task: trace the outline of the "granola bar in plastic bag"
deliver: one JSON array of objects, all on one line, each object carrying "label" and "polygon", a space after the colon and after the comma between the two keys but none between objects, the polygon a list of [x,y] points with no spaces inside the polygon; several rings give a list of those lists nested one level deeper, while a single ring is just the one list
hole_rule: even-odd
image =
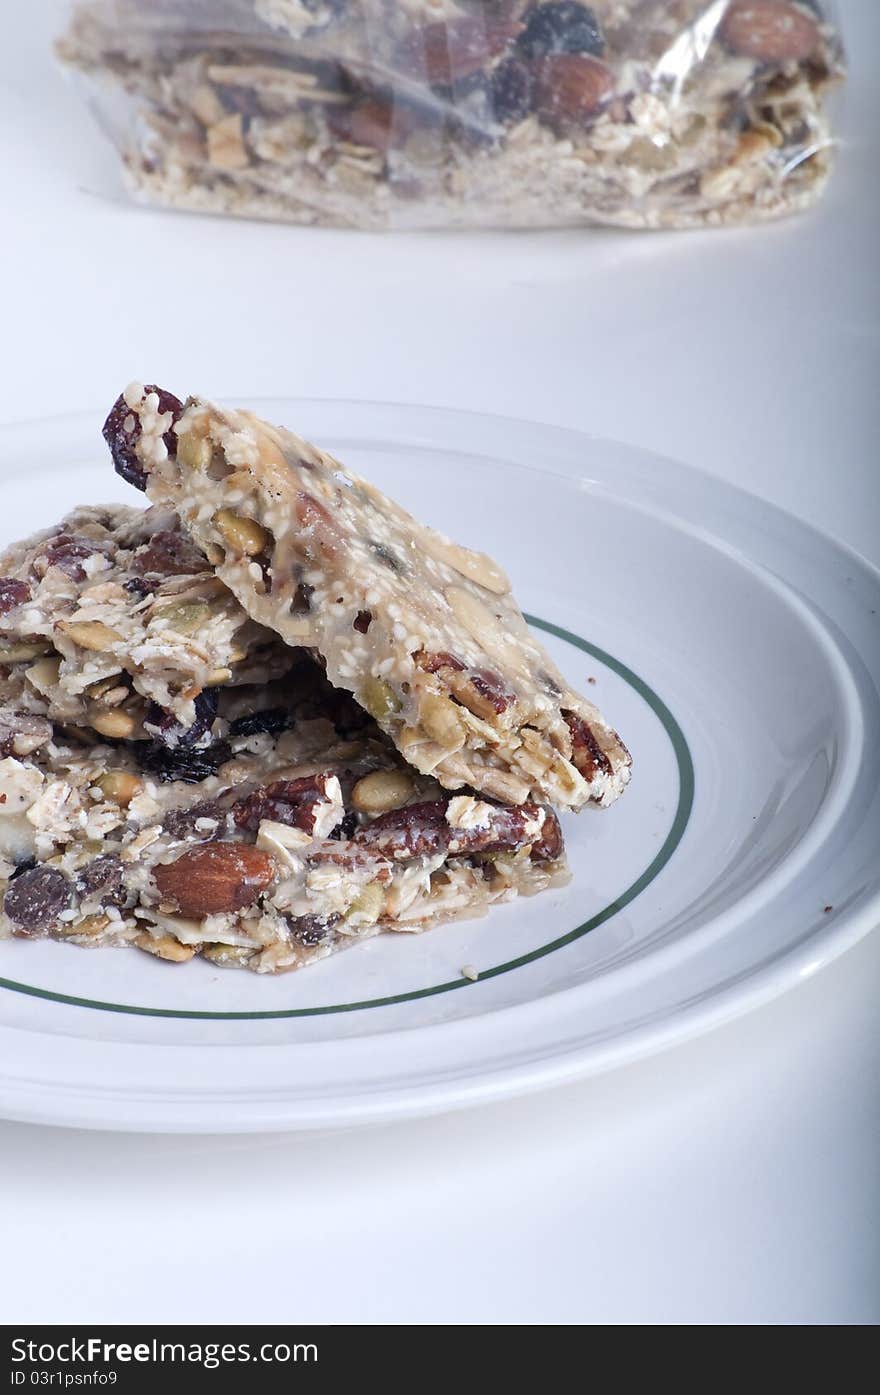
[{"label": "granola bar in plastic bag", "polygon": [[746,223],[798,211],[816,200],[828,176],[833,148],[827,99],[845,71],[839,29],[827,0],[490,0],[108,0],[78,0],[57,51],[87,85],[92,105],[121,153],[129,185],[139,198],[189,210],[361,228],[572,226],[590,224],[653,229]]}]

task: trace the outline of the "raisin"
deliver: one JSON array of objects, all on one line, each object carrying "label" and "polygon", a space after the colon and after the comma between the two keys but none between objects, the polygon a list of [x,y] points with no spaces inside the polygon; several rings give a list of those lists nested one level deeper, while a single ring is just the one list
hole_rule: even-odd
[{"label": "raisin", "polygon": [[201,749],[181,744],[171,748],[158,741],[135,743],[135,753],[143,770],[164,783],[179,781],[191,784],[197,784],[206,779],[215,776],[220,766],[231,758],[232,753],[228,742],[221,740]]},{"label": "raisin", "polygon": [[372,615],[370,611],[359,611],[353,622],[353,628],[360,633],[366,634],[372,621]]},{"label": "raisin", "polygon": [[310,610],[311,598],[314,592],[314,588],[304,583],[300,583],[297,587],[290,604],[290,612],[293,614],[305,614]]},{"label": "raisin", "polygon": [[137,576],[153,575],[164,576],[197,574],[208,569],[206,560],[185,535],[172,529],[157,533],[146,543],[137,549],[131,563],[131,571]]},{"label": "raisin", "polygon": [[37,866],[37,862],[35,857],[32,856],[24,859],[16,865],[9,878],[10,882],[26,872],[31,870]]},{"label": "raisin", "polygon": [[501,63],[491,76],[491,96],[493,108],[496,119],[504,124],[511,125],[523,120],[530,113],[532,100],[532,77],[527,66],[512,57]]},{"label": "raisin", "polygon": [[348,841],[352,838],[354,833],[358,826],[357,814],[353,811],[348,811],[339,824],[330,833],[330,838],[340,841]]},{"label": "raisin", "polygon": [[312,833],[315,823],[316,805],[326,802],[326,774],[276,782],[255,791],[233,806],[233,818],[237,827],[253,832],[257,831],[262,820],[266,819]]},{"label": "raisin", "polygon": [[122,863],[118,857],[112,854],[106,854],[98,857],[89,863],[77,873],[75,884],[77,893],[84,900],[97,900],[101,906],[125,907],[127,899],[127,893],[124,883]]},{"label": "raisin", "polygon": [[592,9],[574,0],[552,0],[534,8],[527,21],[525,30],[517,40],[517,50],[528,58],[540,58],[551,54],[580,53],[600,58],[605,50],[605,42],[600,23]]},{"label": "raisin", "polygon": [[[219,801],[209,800],[202,800],[185,809],[173,810],[166,814],[163,820],[163,829],[174,839],[191,838],[197,836],[204,841],[209,841],[223,833],[227,810]],[[208,830],[196,828],[197,822],[203,819],[215,820],[215,827]]]},{"label": "raisin", "polygon": [[304,947],[314,947],[336,938],[333,927],[338,917],[330,922],[325,922],[314,916],[307,915],[299,917],[288,917],[287,922],[293,940]]},{"label": "raisin", "polygon": [[188,728],[184,728],[171,714],[154,702],[149,704],[144,724],[160,743],[175,748],[195,746],[210,729],[216,716],[218,703],[218,688],[206,688],[194,700],[195,720]]},{"label": "raisin", "polygon": [[130,594],[142,599],[151,593],[154,588],[147,581],[140,577],[136,576],[131,576],[123,584],[126,591]]},{"label": "raisin", "polygon": [[13,578],[0,578],[0,615],[4,615],[22,604],[31,598],[31,591],[26,582]]},{"label": "raisin", "polygon": [[4,908],[6,914],[15,927],[15,933],[22,936],[36,935],[55,927],[62,912],[68,908],[71,898],[71,886],[67,877],[55,868],[43,865],[31,868],[19,875],[9,885],[5,893]]},{"label": "raisin", "polygon": [[282,708],[273,708],[245,715],[230,722],[229,738],[248,737],[259,734],[279,735],[287,729],[291,722],[290,712]]},{"label": "raisin", "polygon": [[611,769],[610,761],[598,743],[586,721],[576,713],[571,711],[563,711],[562,715],[568,726],[572,741],[572,762],[581,775],[589,781],[599,772],[610,773]]},{"label": "raisin", "polygon": [[[129,407],[123,396],[119,396],[104,424],[102,434],[110,450],[116,472],[126,481],[142,491],[146,489],[147,475],[143,465],[137,455],[136,447],[141,435],[141,426],[138,416]],[[175,424],[184,410],[182,402],[172,394],[149,384],[144,390],[148,393],[156,393],[159,400],[159,411],[164,414],[170,412]],[[176,455],[176,437],[172,428],[162,436],[170,457]]]}]

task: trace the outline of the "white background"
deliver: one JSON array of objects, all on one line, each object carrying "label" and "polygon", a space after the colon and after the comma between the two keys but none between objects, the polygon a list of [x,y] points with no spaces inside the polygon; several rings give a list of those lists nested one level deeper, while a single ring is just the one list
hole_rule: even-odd
[{"label": "white background", "polygon": [[[47,55],[58,4],[9,6],[0,87],[2,311],[0,422],[105,405],[132,376],[218,397],[279,394],[395,399],[526,415],[623,439],[705,467],[789,508],[879,561],[878,244],[880,237],[880,8],[870,0],[841,4],[854,69],[844,102],[845,147],[825,203],[801,220],[751,231],[642,235],[601,233],[373,236],[201,219],[136,209],[121,194],[115,159]],[[200,1139],[121,1137],[0,1124],[0,1311],[5,1321],[876,1322],[880,1316],[877,1173],[880,1133],[880,1049],[875,1028],[880,942],[877,935],[781,1000],[688,1046],[590,1083],[475,1113],[331,1138]]]}]

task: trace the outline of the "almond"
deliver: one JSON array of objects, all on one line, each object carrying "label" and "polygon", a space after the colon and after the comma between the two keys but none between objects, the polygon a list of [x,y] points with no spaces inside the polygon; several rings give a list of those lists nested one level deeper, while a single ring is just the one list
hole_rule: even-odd
[{"label": "almond", "polygon": [[171,863],[157,865],[154,870],[155,880],[163,901],[173,902],[182,914],[195,918],[239,910],[252,903],[273,881],[276,870],[274,860],[266,853],[249,845],[226,842],[214,842],[189,851]]},{"label": "almond", "polygon": [[802,61],[814,52],[820,38],[817,22],[797,6],[784,0],[734,0],[724,18],[720,31],[722,40],[727,48],[737,54],[765,62]]},{"label": "almond", "polygon": [[451,86],[489,66],[494,59],[500,56],[521,30],[521,24],[503,18],[484,20],[473,17],[463,17],[447,22],[432,22],[416,30],[405,39],[399,53],[405,70],[420,73],[433,86]]},{"label": "almond", "polygon": [[552,120],[579,122],[594,115],[611,96],[614,88],[614,77],[608,66],[596,58],[582,54],[550,54],[536,61],[533,66],[535,83],[534,94],[535,109],[540,116]]}]

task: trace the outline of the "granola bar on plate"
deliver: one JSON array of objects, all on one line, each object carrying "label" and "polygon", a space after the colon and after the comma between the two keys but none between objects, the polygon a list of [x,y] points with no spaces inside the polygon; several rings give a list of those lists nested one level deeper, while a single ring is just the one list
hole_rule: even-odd
[{"label": "granola bar on plate", "polygon": [[133,945],[163,959],[183,963],[198,954],[221,966],[243,966],[264,973],[296,969],[384,930],[419,931],[440,922],[484,912],[491,904],[542,890],[566,876],[560,825],[551,810],[530,803],[509,809],[466,793],[452,796],[406,767],[388,740],[354,702],[330,688],[317,665],[306,659],[273,684],[221,688],[213,720],[193,744],[164,745],[160,739],[105,741],[23,710],[5,665],[0,728],[0,937],[52,937],[83,946]]},{"label": "granola bar on plate", "polygon": [[421,524],[373,486],[309,443],[244,411],[222,410],[197,397],[183,403],[166,391],[133,383],[115,403],[104,429],[117,471],[157,503],[177,510],[183,526],[254,621],[320,656],[332,684],[351,693],[388,735],[408,764],[448,789],[470,788],[507,803],[537,802],[576,810],[590,802],[606,807],[623,791],[630,774],[630,754],[595,707],[572,689],[528,627],[499,565]]}]

